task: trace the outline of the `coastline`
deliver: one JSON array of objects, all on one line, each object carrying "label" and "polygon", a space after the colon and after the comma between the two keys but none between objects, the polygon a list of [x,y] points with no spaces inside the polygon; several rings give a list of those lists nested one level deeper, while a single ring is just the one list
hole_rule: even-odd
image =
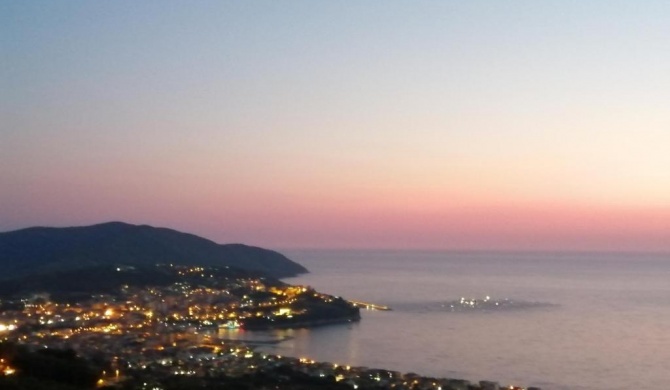
[{"label": "coastline", "polygon": [[289,323],[272,323],[268,325],[244,325],[242,329],[253,331],[265,330],[284,329],[309,328],[322,326],[355,322],[361,321],[361,317],[359,313],[356,315],[338,318],[319,319],[300,321]]},{"label": "coastline", "polygon": [[[342,383],[354,389],[399,390],[497,390],[505,389],[516,390],[542,390],[541,387],[534,386],[524,387],[516,385],[501,385],[498,381],[484,380],[472,381],[467,379],[425,376],[412,372],[403,372],[380,368],[372,368],[364,366],[354,366],[330,362],[318,361],[305,357],[287,356],[258,352],[257,347],[264,344],[275,344],[275,342],[259,342],[239,341],[253,352],[253,355],[261,356],[263,361],[272,363],[273,370],[282,367],[291,372],[315,378],[330,378],[336,383]],[[276,340],[277,344],[292,338]]]}]

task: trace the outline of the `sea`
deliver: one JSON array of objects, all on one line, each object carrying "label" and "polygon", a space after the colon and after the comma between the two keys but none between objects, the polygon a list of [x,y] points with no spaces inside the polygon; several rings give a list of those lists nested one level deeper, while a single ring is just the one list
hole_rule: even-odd
[{"label": "sea", "polygon": [[[341,364],[416,373],[425,376],[498,381],[501,385],[538,386],[545,390],[657,389],[670,387],[670,254],[610,253],[527,253],[337,250],[295,250],[282,252],[306,267],[311,273],[284,280],[289,284],[309,285],[322,292],[354,300],[389,306],[391,311],[362,311],[362,321],[314,328],[256,332],[242,331],[233,337],[264,341],[259,348],[268,353],[307,358]],[[483,300],[488,296],[491,301],[504,300],[523,303],[511,307],[453,310],[450,306],[462,298]]]}]

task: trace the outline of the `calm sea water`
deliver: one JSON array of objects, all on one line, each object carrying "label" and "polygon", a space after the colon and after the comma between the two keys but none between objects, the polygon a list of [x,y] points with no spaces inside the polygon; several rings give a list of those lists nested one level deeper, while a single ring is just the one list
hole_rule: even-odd
[{"label": "calm sea water", "polygon": [[[250,335],[245,337],[293,337],[280,343],[263,347],[267,352],[351,365],[390,369],[441,377],[496,380],[504,384],[535,385],[547,389],[645,389],[666,388],[670,383],[670,255],[614,254],[551,254],[336,251],[286,251],[287,255],[307,267],[312,273],[300,277],[287,279],[288,283],[310,285],[318,290],[347,298],[389,305],[394,311],[363,311],[361,323],[330,326],[311,329],[277,331]],[[486,296],[555,304],[550,307],[480,312],[451,312],[441,309],[439,303],[466,297],[482,298]]]}]

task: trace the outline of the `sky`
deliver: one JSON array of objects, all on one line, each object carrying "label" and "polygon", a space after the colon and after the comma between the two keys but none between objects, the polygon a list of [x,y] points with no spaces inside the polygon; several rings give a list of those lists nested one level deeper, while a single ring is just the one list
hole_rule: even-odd
[{"label": "sky", "polygon": [[35,226],[73,226],[115,221],[162,226],[198,234],[218,242],[238,242],[275,248],[378,248],[401,249],[619,251],[670,251],[670,1],[312,1],[26,1],[0,1],[0,232]]}]

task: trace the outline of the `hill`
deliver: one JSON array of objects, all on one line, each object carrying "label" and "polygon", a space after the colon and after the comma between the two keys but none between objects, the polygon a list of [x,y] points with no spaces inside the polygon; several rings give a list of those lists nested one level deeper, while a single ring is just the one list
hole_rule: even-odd
[{"label": "hill", "polygon": [[[176,283],[184,283],[197,286],[205,286],[217,289],[231,280],[237,282],[244,279],[261,279],[266,286],[284,286],[283,282],[271,277],[267,277],[257,271],[250,271],[232,267],[197,266],[207,272],[190,273],[181,271],[191,266],[147,265],[122,266],[112,265],[97,265],[83,268],[67,269],[60,269],[47,273],[32,274],[5,279],[0,284],[0,298],[10,300],[37,293],[49,293],[51,301],[68,303],[87,299],[94,295],[102,294],[117,296],[124,287],[141,288],[170,286]],[[0,307],[1,312],[4,304],[12,304],[7,302],[1,302]]]},{"label": "hill", "polygon": [[0,233],[0,279],[58,270],[84,268],[99,265],[151,265],[160,263],[167,264],[214,266],[229,266],[252,271],[258,271],[274,277],[286,277],[308,272],[305,268],[275,251],[239,244],[221,244],[193,235],[165,228],[160,228],[144,225],[134,225],[121,222],[110,222],[91,226],[59,228],[35,227],[15,231]]}]

